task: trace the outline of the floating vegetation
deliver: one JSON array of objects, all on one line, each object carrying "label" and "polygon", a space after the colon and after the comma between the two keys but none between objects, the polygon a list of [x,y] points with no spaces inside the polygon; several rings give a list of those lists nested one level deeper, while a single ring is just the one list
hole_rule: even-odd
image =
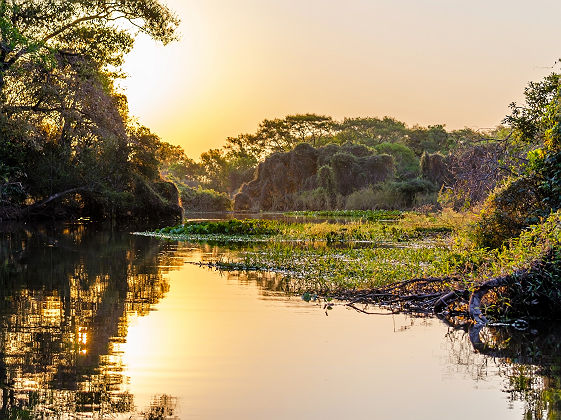
[{"label": "floating vegetation", "polygon": [[452,251],[445,247],[385,247],[345,248],[298,246],[298,244],[268,244],[257,249],[240,251],[235,258],[214,261],[206,265],[225,271],[265,271],[281,273],[292,279],[294,292],[311,291],[325,293],[345,289],[357,289],[370,288],[397,282],[408,278],[439,275],[445,273],[451,275],[463,269],[466,262],[459,258],[454,259]]},{"label": "floating vegetation", "polygon": [[278,234],[279,232],[278,223],[260,219],[246,219],[244,220],[233,219],[224,221],[197,221],[189,222],[170,227],[165,227],[161,229],[156,229],[155,233],[179,235],[239,235],[256,235],[260,236]]},{"label": "floating vegetation", "polygon": [[382,211],[376,212],[353,212],[387,217],[399,215],[401,221],[392,224],[376,221],[357,220],[350,223],[290,223],[278,221],[246,219],[242,220],[190,222],[141,234],[176,240],[199,241],[218,243],[239,243],[241,248],[227,260],[213,261],[207,264],[220,270],[237,271],[267,271],[281,273],[292,280],[292,291],[299,292],[310,290],[323,293],[337,290],[370,288],[388,284],[415,277],[445,275],[454,275],[473,262],[457,257],[452,250],[450,235],[454,225],[450,220],[431,216]]},{"label": "floating vegetation", "polygon": [[382,221],[355,220],[350,223],[299,223],[282,221],[255,219],[234,219],[226,221],[195,221],[173,226],[166,227],[150,232],[142,232],[137,234],[153,236],[175,240],[202,241],[209,241],[221,243],[234,242],[298,242],[335,244],[339,245],[370,244],[374,246],[384,246],[414,242],[420,246],[424,241],[444,243],[448,240],[452,231],[460,225],[459,221],[397,212],[386,212],[382,213],[401,213],[399,222],[388,224]]},{"label": "floating vegetation", "polygon": [[556,212],[543,222],[532,226],[500,249],[491,251],[484,249],[467,249],[458,256],[467,263],[457,276],[451,272],[434,277],[423,277],[399,282],[391,285],[360,290],[339,290],[329,296],[346,301],[348,306],[366,313],[368,305],[382,306],[397,312],[433,313],[455,326],[475,324],[469,334],[477,338],[480,328],[485,325],[511,326],[518,329],[528,328],[530,321],[542,319],[561,319],[561,212]]},{"label": "floating vegetation", "polygon": [[[208,241],[217,240],[240,242],[240,247],[225,260],[221,259],[209,262],[205,265],[227,271],[259,271],[282,273],[290,282],[290,290],[299,293],[313,293],[326,297],[335,297],[356,304],[372,304],[385,306],[393,310],[425,313],[458,314],[479,324],[487,324],[487,319],[502,320],[538,311],[523,309],[528,305],[540,305],[552,313],[561,306],[560,255],[561,244],[560,215],[554,212],[548,220],[530,228],[519,237],[500,249],[491,250],[477,247],[462,234],[455,234],[471,219],[455,213],[442,213],[438,217],[430,214],[404,213],[398,223],[392,224],[359,220],[349,224],[331,224],[293,223],[259,220],[235,220],[215,222],[193,222],[166,228],[147,234],[175,239]],[[525,321],[516,319],[519,325]],[[247,246],[254,241],[256,246]]]}]

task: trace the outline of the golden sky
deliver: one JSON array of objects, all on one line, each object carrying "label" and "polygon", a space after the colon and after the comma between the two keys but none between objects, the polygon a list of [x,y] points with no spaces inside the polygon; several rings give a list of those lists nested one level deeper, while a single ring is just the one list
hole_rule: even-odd
[{"label": "golden sky", "polygon": [[508,103],[520,99],[525,85],[546,75],[559,57],[561,2],[545,0],[461,0],[167,0],[168,4],[182,20],[180,41],[164,47],[139,35],[135,49],[128,57],[125,69],[129,76],[123,83],[132,114],[166,141],[181,145],[189,156],[196,157],[210,148],[223,146],[226,137],[254,131],[263,119],[307,112],[330,115],[338,119],[348,116],[392,116],[411,125],[445,124],[449,128],[486,128],[496,126],[508,111]]}]

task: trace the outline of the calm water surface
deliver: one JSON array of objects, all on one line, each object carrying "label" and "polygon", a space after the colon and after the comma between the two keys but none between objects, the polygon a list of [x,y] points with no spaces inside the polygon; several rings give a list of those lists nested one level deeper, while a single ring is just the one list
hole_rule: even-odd
[{"label": "calm water surface", "polygon": [[450,329],[438,320],[392,315],[368,316],[338,306],[327,316],[322,307],[282,293],[285,281],[270,275],[222,273],[194,264],[236,251],[209,245],[167,242],[89,226],[70,225],[48,228],[0,227],[0,383],[2,390],[1,418],[30,418],[329,419],[506,419],[559,418],[561,395],[560,335],[553,326],[542,332],[511,333],[503,331],[482,331],[481,337],[487,346],[474,349],[466,332]]}]

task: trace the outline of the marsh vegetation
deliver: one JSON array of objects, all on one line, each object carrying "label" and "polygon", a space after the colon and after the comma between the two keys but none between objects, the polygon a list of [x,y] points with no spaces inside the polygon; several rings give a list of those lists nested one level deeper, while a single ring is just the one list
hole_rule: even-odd
[{"label": "marsh vegetation", "polygon": [[379,305],[398,311],[439,314],[448,317],[451,323],[487,323],[484,313],[495,322],[515,322],[521,317],[526,322],[532,319],[557,316],[557,304],[561,295],[557,280],[559,271],[557,250],[561,242],[560,216],[556,213],[542,224],[532,226],[517,238],[494,250],[477,247],[471,238],[472,225],[478,220],[477,215],[448,211],[439,214],[399,213],[399,219],[389,219],[392,213],[373,221],[361,218],[349,223],[293,223],[249,219],[212,222],[189,222],[143,234],[176,240],[197,241],[236,245],[235,257],[207,262],[208,266],[225,271],[259,271],[280,273],[285,277],[285,291],[325,299],[337,298],[355,306]]}]

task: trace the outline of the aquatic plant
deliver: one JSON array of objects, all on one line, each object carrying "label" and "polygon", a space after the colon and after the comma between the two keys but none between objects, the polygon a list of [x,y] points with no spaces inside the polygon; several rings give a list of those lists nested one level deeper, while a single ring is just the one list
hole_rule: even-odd
[{"label": "aquatic plant", "polygon": [[160,229],[156,229],[155,233],[179,235],[203,235],[207,234],[212,235],[216,234],[233,235],[271,235],[279,233],[277,222],[258,219],[246,219],[244,220],[232,219],[224,221],[195,221],[169,227],[165,227]]}]

